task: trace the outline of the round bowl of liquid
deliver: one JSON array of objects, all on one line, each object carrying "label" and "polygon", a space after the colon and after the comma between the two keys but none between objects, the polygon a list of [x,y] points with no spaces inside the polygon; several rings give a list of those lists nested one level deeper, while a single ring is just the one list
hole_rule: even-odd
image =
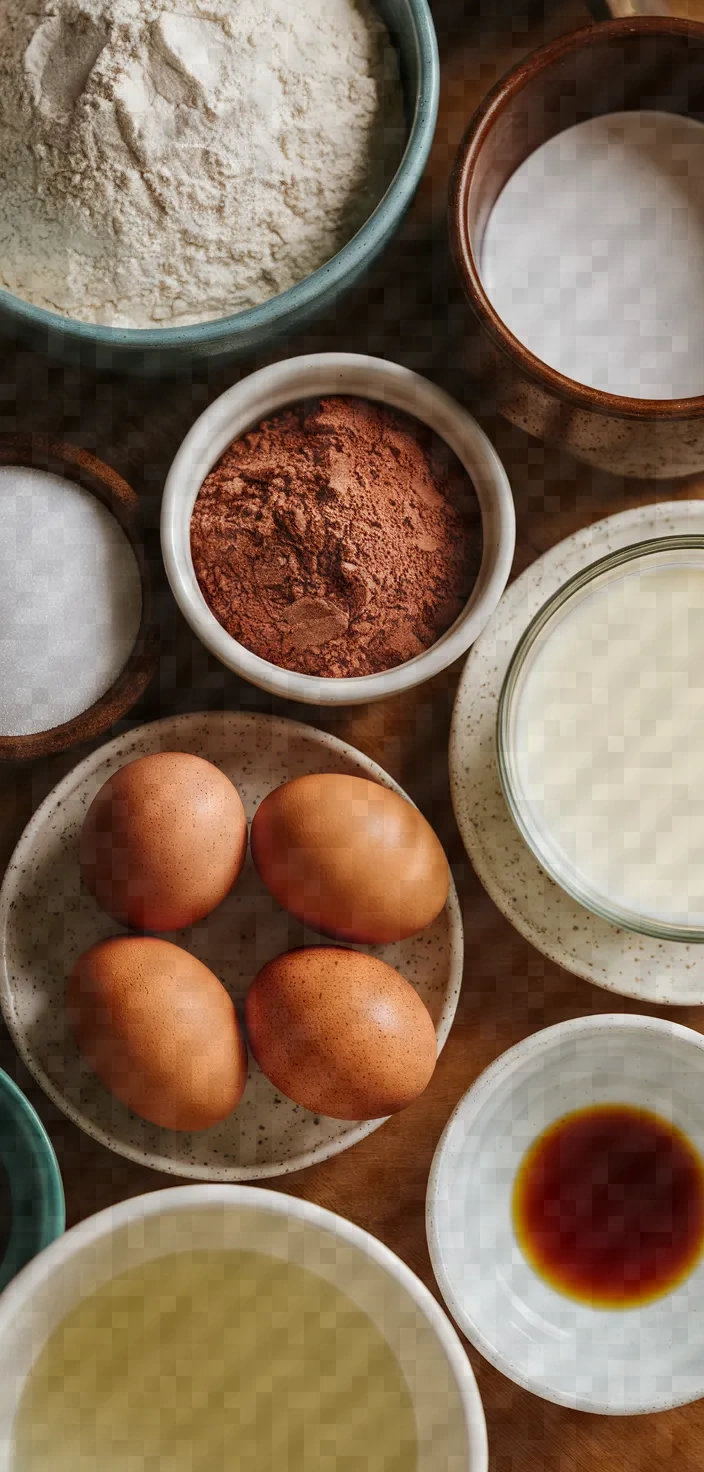
[{"label": "round bowl of liquid", "polygon": [[4,1289],[22,1268],[64,1232],[65,1206],[60,1170],[50,1139],[30,1102],[9,1076],[0,1069],[0,1292]]},{"label": "round bowl of liquid", "polygon": [[427,1233],[433,1268],[445,1302],[464,1334],[487,1359],[516,1383],[552,1402],[600,1414],[654,1413],[704,1396],[704,1037],[690,1029],[659,1019],[618,1014],[574,1019],[532,1035],[496,1059],[460,1101],[443,1134],[432,1165],[427,1195]]},{"label": "round bowl of liquid", "polygon": [[17,1278],[0,1303],[0,1469],[4,1472],[85,1472],[115,1472],[129,1465],[168,1467],[172,1472],[209,1472],[235,1463],[250,1472],[335,1472],[433,1472],[439,1465],[463,1472],[487,1472],[487,1442],[482,1406],[469,1362],[454,1329],[428,1290],[395,1255],[363,1230],[308,1202],[258,1188],[200,1185],[150,1193],[102,1212],[72,1229]]},{"label": "round bowl of liquid", "polygon": [[597,561],[569,580],[538,612],[515,650],[500,696],[497,723],[497,762],[505,799],[519,831],[547,874],[581,905],[617,926],[671,941],[704,942],[704,537],[689,535],[637,543]]}]

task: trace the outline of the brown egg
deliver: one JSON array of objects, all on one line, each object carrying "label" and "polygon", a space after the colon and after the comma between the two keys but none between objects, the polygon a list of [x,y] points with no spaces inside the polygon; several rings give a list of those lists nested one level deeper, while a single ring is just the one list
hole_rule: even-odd
[{"label": "brown egg", "polygon": [[351,776],[324,774],[297,778],[277,788],[259,805],[251,828],[251,852],[259,875],[279,903],[302,922],[336,938],[371,944],[386,943],[417,934],[434,920],[447,902],[450,872],[442,846],[427,821],[411,803],[375,782]]},{"label": "brown egg", "polygon": [[359,1120],[380,1118],[403,1109],[423,1092],[433,1075],[437,1053],[436,1033],[430,1014],[409,982],[385,962],[358,952],[336,947],[311,947],[287,952],[263,966],[251,986],[245,1002],[245,1020],[251,1049],[262,1070],[277,1089],[303,1107],[334,1118]]},{"label": "brown egg", "polygon": [[86,814],[80,838],[80,863],[83,880],[101,908],[117,921],[132,928],[162,932],[177,930],[201,920],[221,903],[240,874],[247,851],[247,822],[238,790],[218,768],[199,757],[184,752],[167,752],[144,756],[122,767],[101,787]]},{"label": "brown egg", "polygon": [[229,1116],[241,1099],[247,1079],[247,1053],[232,1001],[223,985],[207,967],[180,947],[154,937],[121,936],[99,942],[81,956],[70,975],[67,992],[67,1017],[82,1055],[101,1083],[127,1107],[153,1124],[175,1130],[201,1131]]}]

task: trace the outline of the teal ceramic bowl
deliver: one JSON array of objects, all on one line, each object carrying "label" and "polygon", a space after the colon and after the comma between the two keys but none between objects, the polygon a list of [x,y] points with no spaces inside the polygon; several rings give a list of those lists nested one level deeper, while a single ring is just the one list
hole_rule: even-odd
[{"label": "teal ceramic bowl", "polygon": [[5,1072],[0,1069],[0,1292],[27,1263],[64,1232],[65,1224],[65,1202],[59,1166],[49,1138],[35,1110],[21,1091]]},{"label": "teal ceramic bowl", "polygon": [[357,234],[328,263],[293,287],[258,306],[224,318],[188,326],[148,329],[121,329],[83,323],[32,306],[9,293],[0,290],[0,334],[18,337],[56,357],[83,362],[86,366],[123,373],[150,374],[187,372],[197,362],[219,363],[262,350],[281,337],[301,329],[311,319],[329,310],[358,281],[397,231],[410,204],[426,164],[435,129],[439,94],[439,65],[437,43],[428,0],[374,0],[399,52],[408,127],[407,145],[396,175],[376,208]]}]

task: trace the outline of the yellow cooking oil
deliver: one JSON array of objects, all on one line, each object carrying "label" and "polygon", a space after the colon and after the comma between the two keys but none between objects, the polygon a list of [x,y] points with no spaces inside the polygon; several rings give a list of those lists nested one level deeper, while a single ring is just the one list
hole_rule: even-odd
[{"label": "yellow cooking oil", "polygon": [[417,1458],[415,1419],[410,1394],[397,1359],[373,1322],[337,1287],[298,1265],[246,1250],[201,1250],[167,1255],[121,1273],[77,1305],[52,1333],[27,1380],[15,1420],[13,1472],[240,1472],[416,1472]]}]

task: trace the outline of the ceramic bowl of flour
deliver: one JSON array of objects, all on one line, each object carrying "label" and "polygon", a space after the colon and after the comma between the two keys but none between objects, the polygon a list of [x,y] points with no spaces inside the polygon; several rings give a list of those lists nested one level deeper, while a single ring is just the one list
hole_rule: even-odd
[{"label": "ceramic bowl of flour", "polygon": [[[32,14],[0,58],[0,87],[9,119],[0,118],[0,176],[9,211],[0,281],[0,325],[57,356],[120,372],[188,371],[198,360],[221,361],[260,350],[335,306],[390,241],[407,211],[427,161],[435,126],[440,86],[437,46],[428,0],[335,0],[320,10],[317,0],[290,7],[287,0],[244,0],[236,6],[192,6],[185,15],[174,0],[161,0],[145,19],[128,0],[94,6],[79,28],[74,7],[61,0],[48,19]],[[32,116],[32,136],[17,138],[13,117]],[[27,160],[17,185],[18,157],[24,148]]]},{"label": "ceramic bowl of flour", "polygon": [[[401,365],[364,355],[328,353],[283,360],[246,377],[215,401],[190,429],[169,471],[162,502],[161,541],[167,575],[179,608],[199,639],[226,667],[267,692],[300,702],[326,706],[355,705],[386,698],[425,683],[467,652],[490,618],[508,582],[515,544],[515,513],[509,480],[493,446],[472,416],[440,388]],[[196,576],[191,549],[191,520],[196,499],[207,475],[233,441],[289,404],[319,396],[350,395],[388,405],[422,422],[446,443],[466,472],[480,508],[482,535],[482,555],[478,574],[466,603],[450,628],[420,653],[380,673],[340,677],[304,674],[273,663],[240,644],[220,623],[206,601]]]},{"label": "ceramic bowl of flour", "polygon": [[704,701],[699,623],[704,591],[704,539],[695,534],[660,538],[621,548],[578,572],[543,605],[521,637],[505,676],[498,707],[496,737],[498,770],[506,804],[516,826],[541,867],[564,892],[595,915],[618,927],[665,941],[704,943],[704,889],[700,877],[704,829],[701,799],[703,777],[693,736]]}]

